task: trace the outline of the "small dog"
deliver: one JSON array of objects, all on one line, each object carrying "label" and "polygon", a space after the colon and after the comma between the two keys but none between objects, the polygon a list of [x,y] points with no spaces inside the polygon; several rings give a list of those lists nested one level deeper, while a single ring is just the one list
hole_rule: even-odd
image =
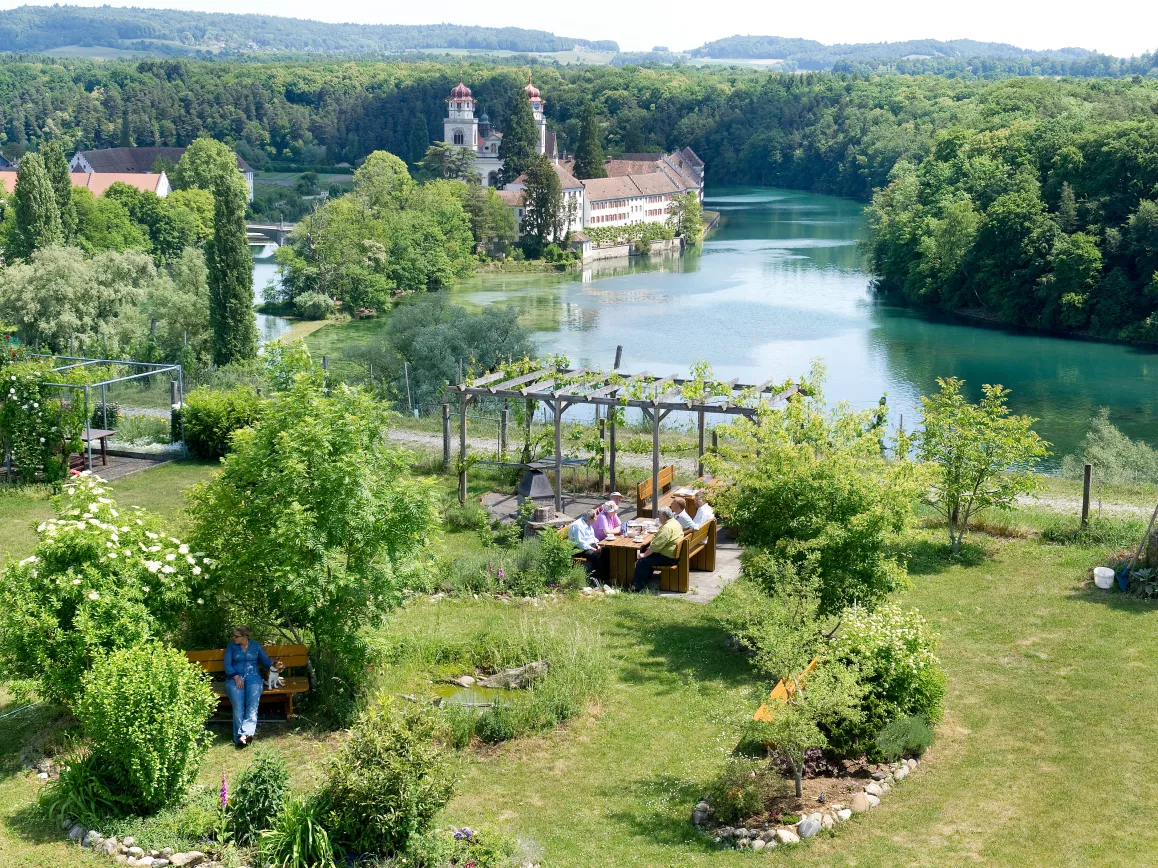
[{"label": "small dog", "polygon": [[274,662],[274,665],[269,669],[266,680],[266,688],[271,690],[279,688],[283,686],[285,682],[281,674],[285,666],[279,662]]}]

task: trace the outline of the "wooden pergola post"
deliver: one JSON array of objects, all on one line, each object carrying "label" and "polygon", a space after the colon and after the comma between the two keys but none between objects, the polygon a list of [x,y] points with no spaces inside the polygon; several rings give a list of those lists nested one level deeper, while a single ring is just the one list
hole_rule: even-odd
[{"label": "wooden pergola post", "polygon": [[652,495],[652,517],[658,521],[659,485],[660,437],[660,426],[661,416],[657,404],[653,403],[651,413],[653,428]]},{"label": "wooden pergola post", "polygon": [[705,451],[705,414],[703,410],[698,411],[698,459],[697,474],[698,478],[702,478],[704,474],[703,458]]},{"label": "wooden pergola post", "polygon": [[464,505],[467,498],[467,413],[470,397],[465,391],[460,394],[460,457],[459,480],[459,495],[460,505]]},{"label": "wooden pergola post", "polygon": [[562,476],[561,433],[561,419],[563,408],[563,402],[557,396],[553,402],[555,445],[555,466],[554,471],[555,509],[556,513],[562,512],[562,498],[561,494]]}]

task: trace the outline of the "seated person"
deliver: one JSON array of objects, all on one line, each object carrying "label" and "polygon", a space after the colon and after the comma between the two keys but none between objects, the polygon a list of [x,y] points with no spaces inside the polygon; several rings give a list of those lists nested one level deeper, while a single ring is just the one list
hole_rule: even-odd
[{"label": "seated person", "polygon": [[716,518],[712,507],[707,503],[705,490],[701,489],[696,492],[694,503],[696,509],[694,520],[697,528],[701,527],[708,522]]},{"label": "seated person", "polygon": [[672,510],[666,506],[660,508],[658,513],[661,527],[647,548],[639,552],[633,575],[632,591],[642,591],[650,579],[656,567],[677,565],[678,561],[677,557],[678,547],[684,536],[684,528],[674,517]]},{"label": "seated person", "polygon": [[687,513],[686,506],[686,502],[683,497],[675,496],[671,503],[671,511],[675,519],[685,531],[698,529],[698,525],[691,516]]},{"label": "seated person", "polygon": [[592,584],[598,587],[599,583],[597,575],[602,566],[603,554],[594,531],[594,526],[596,519],[596,511],[591,509],[572,522],[568,530],[568,539],[579,548],[578,555],[584,559],[584,565]]},{"label": "seated person", "polygon": [[614,501],[608,501],[599,509],[593,529],[597,540],[602,541],[610,534],[619,533],[622,523],[618,516],[618,507]]},{"label": "seated person", "polygon": [[233,739],[236,747],[245,748],[255,736],[259,701],[264,687],[264,681],[258,665],[280,672],[284,668],[282,664],[272,662],[260,644],[250,640],[251,632],[249,627],[239,626],[234,629],[231,643],[226,647],[223,660],[226,677],[225,688],[232,707],[233,717]]}]

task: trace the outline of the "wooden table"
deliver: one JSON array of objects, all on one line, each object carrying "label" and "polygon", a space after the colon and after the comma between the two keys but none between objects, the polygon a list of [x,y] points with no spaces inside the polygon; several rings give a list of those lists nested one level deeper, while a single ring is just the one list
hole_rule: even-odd
[{"label": "wooden table", "polygon": [[[679,496],[684,498],[686,502],[686,510],[688,514],[694,516],[696,511],[694,503],[694,493],[697,489],[681,486],[668,491],[661,496],[659,502],[660,507],[666,507],[670,508],[671,504],[675,497]],[[693,493],[689,495],[679,494],[679,491],[689,490]]]},{"label": "wooden table", "polygon": [[614,586],[628,586],[632,580],[638,553],[647,547],[655,535],[654,533],[643,534],[640,542],[634,541],[634,531],[629,531],[624,525],[625,534],[603,540],[601,544],[607,563],[608,577],[607,581]]},{"label": "wooden table", "polygon": [[107,439],[116,434],[116,430],[92,428],[81,434],[81,441],[88,442],[95,440],[99,441],[102,464],[107,466]]}]

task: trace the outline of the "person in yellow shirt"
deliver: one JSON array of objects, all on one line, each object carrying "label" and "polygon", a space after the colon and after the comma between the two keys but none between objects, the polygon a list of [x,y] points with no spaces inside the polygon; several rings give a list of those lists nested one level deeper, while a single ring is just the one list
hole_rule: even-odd
[{"label": "person in yellow shirt", "polygon": [[658,512],[662,524],[647,548],[639,552],[633,575],[632,591],[641,591],[651,579],[654,569],[658,567],[678,564],[676,556],[679,544],[684,535],[684,528],[674,517],[672,510],[667,507],[661,507]]}]

